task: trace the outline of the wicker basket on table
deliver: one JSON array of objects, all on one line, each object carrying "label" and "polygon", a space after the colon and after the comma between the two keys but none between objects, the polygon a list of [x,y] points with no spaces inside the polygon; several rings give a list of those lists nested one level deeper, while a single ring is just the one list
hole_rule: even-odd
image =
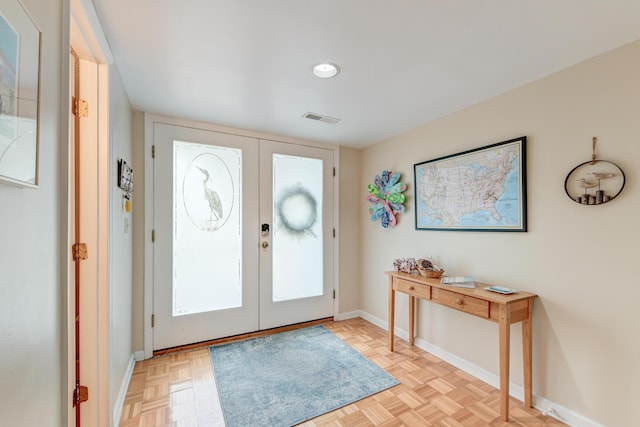
[{"label": "wicker basket on table", "polygon": [[443,275],[444,271],[443,269],[436,270],[431,261],[424,259],[419,259],[417,262],[417,267],[418,271],[422,276],[430,278],[439,278]]}]

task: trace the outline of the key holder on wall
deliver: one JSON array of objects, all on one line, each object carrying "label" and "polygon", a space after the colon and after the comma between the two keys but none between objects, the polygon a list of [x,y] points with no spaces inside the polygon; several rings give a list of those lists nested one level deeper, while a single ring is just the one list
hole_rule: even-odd
[{"label": "key holder on wall", "polygon": [[126,161],[121,158],[118,162],[118,173],[117,175],[118,179],[117,186],[123,190],[124,194],[123,195],[124,209],[127,213],[131,211],[131,194],[133,191],[133,172],[132,168],[127,165]]},{"label": "key holder on wall", "polygon": [[600,205],[611,201],[617,197],[622,191],[625,185],[625,175],[621,168],[614,163],[609,161],[596,159],[596,147],[597,137],[593,137],[592,142],[592,155],[591,160],[580,164],[575,167],[570,171],[565,180],[565,192],[574,202],[585,205]]}]

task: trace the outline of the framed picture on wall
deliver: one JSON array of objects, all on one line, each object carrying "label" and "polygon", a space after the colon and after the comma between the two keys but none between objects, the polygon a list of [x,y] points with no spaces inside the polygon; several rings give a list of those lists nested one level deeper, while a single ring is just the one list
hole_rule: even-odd
[{"label": "framed picture on wall", "polygon": [[526,199],[526,136],[443,157],[414,164],[415,218],[415,227],[419,230],[486,231],[504,231],[523,232],[527,231]]},{"label": "framed picture on wall", "polygon": [[41,33],[19,0],[6,0],[0,7],[0,182],[29,187],[38,187],[38,125]]}]

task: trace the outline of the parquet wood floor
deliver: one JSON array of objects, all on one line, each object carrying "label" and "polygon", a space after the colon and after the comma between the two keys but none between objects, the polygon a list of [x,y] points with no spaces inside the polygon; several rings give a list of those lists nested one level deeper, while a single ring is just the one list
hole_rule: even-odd
[{"label": "parquet wood floor", "polygon": [[[387,347],[387,332],[359,318],[344,321],[324,323],[326,327],[365,356],[397,378],[402,383],[375,395],[303,423],[302,427],[407,426],[470,427],[489,426],[565,426],[558,421],[542,414],[537,410],[524,407],[523,403],[511,397],[510,422],[500,421],[499,390],[416,347],[411,347],[404,340],[396,340],[396,352],[390,353]],[[136,364],[124,404],[120,427],[223,427],[224,423],[207,347],[162,355]]]}]

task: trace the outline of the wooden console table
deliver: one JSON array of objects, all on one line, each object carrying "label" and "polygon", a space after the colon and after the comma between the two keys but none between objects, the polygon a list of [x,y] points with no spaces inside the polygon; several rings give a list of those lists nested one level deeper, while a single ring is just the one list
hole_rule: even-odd
[{"label": "wooden console table", "polygon": [[487,285],[478,283],[476,288],[464,288],[440,285],[440,279],[431,279],[418,275],[392,271],[384,273],[389,276],[389,311],[388,315],[389,331],[389,350],[394,351],[394,327],[395,291],[409,294],[409,344],[414,345],[415,304],[417,298],[423,299],[492,321],[499,324],[500,402],[502,420],[509,421],[509,365],[510,343],[510,324],[522,322],[523,367],[524,371],[524,402],[526,407],[532,407],[532,323],[531,319],[533,300],[537,295],[522,291],[509,295],[504,295],[484,290]]}]

